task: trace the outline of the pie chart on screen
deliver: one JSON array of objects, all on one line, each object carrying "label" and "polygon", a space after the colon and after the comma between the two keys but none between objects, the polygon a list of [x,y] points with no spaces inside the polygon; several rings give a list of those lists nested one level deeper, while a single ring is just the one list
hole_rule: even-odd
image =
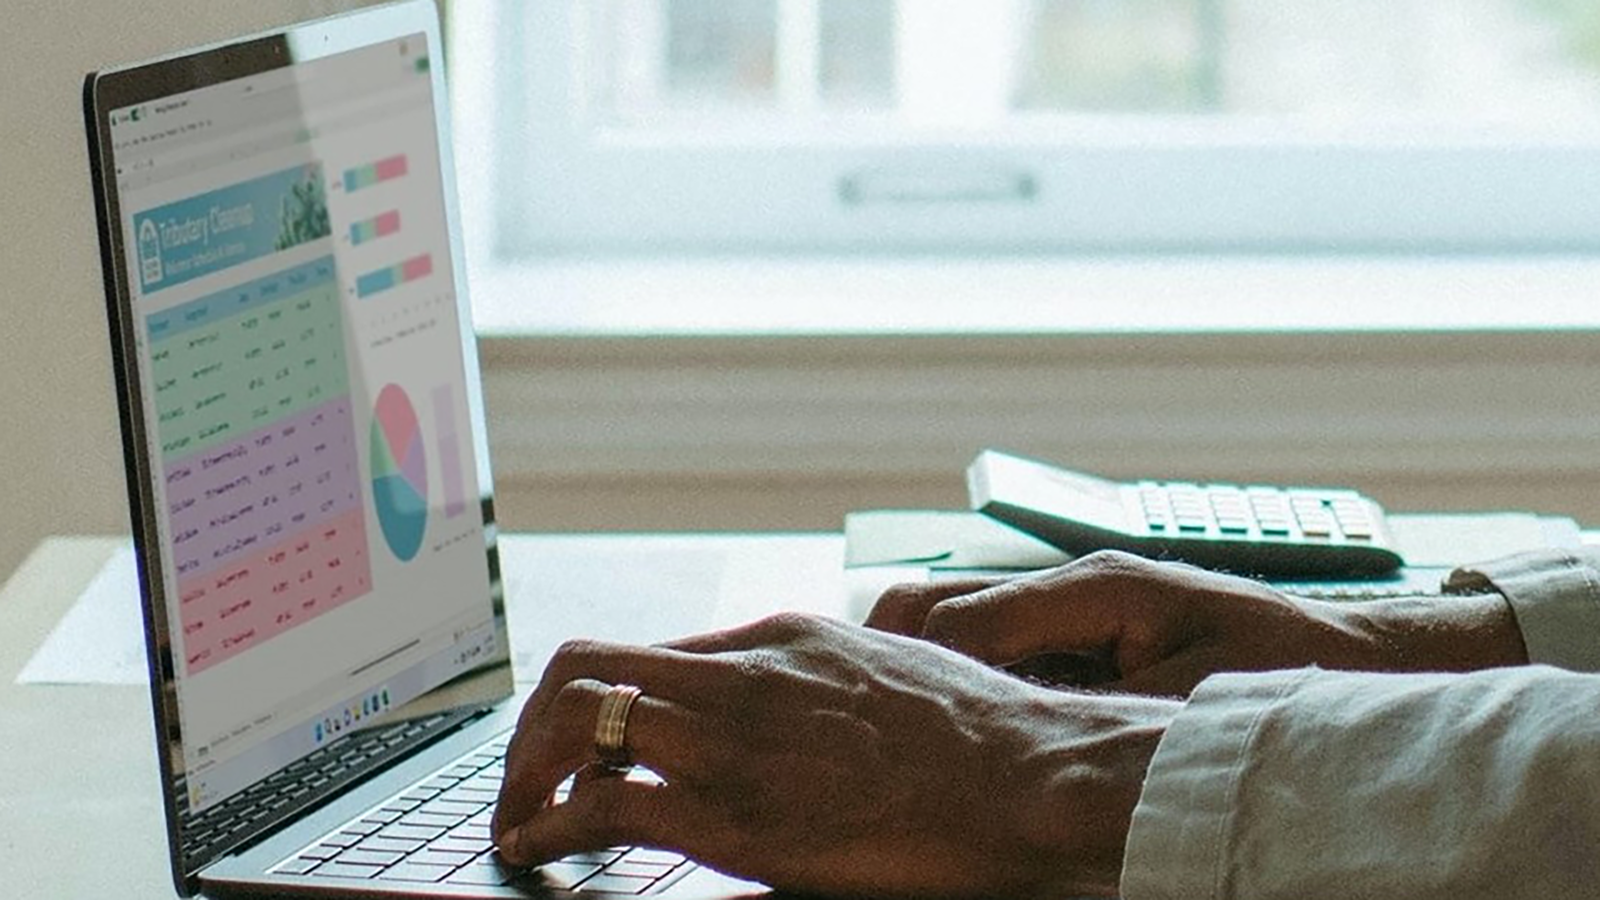
[{"label": "pie chart on screen", "polygon": [[400,561],[408,562],[416,556],[421,547],[426,529],[428,510],[427,471],[423,440],[415,411],[407,394],[398,385],[390,384],[382,389],[376,402],[370,436],[374,505],[382,533],[389,548]]}]

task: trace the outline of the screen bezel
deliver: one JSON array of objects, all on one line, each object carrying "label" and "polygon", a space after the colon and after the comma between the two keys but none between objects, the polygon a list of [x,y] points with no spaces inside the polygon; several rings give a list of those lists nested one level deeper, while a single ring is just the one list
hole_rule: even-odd
[{"label": "screen bezel", "polygon": [[[181,895],[192,896],[199,891],[199,873],[210,863],[348,788],[349,782],[331,786],[264,819],[202,859],[184,853],[182,818],[181,734],[160,547],[159,511],[152,479],[157,466],[150,456],[135,330],[138,321],[126,267],[110,116],[111,111],[415,35],[425,35],[430,59],[444,60],[437,12],[433,0],[406,0],[89,74],[84,83],[84,106],[133,536],[142,604],[157,748],[174,882]],[[476,342],[472,326],[449,125],[448,99],[441,64],[429,67],[444,203],[458,316],[471,441],[478,474],[477,492],[484,519],[485,548],[498,645],[508,647],[485,419]],[[469,696],[452,711],[461,721],[512,695],[513,685],[509,663],[470,679]],[[414,739],[417,747],[439,736],[432,733]]]}]

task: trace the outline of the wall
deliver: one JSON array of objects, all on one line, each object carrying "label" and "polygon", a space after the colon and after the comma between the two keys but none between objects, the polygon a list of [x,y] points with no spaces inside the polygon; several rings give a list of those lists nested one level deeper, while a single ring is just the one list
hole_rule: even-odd
[{"label": "wall", "polygon": [[501,519],[513,528],[760,529],[833,530],[850,509],[881,507],[961,508],[966,502],[963,468],[984,446],[1004,447],[1111,477],[1164,477],[1358,486],[1395,511],[1529,509],[1600,523],[1600,419],[1592,407],[1600,392],[1600,360],[1593,331],[1550,333],[1505,331],[1441,333],[1072,334],[986,337],[628,338],[488,338],[482,352]]},{"label": "wall", "polygon": [[6,0],[0,39],[0,305],[0,494],[5,499],[0,527],[0,579],[6,576],[39,538],[50,533],[126,531],[126,506],[81,106],[82,77],[93,69],[140,59],[258,29],[362,5],[355,0]]}]

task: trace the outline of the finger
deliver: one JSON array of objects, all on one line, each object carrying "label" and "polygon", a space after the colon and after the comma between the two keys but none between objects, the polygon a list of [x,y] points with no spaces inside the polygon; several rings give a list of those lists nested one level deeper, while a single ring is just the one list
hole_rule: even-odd
[{"label": "finger", "polygon": [[[590,640],[572,640],[561,645],[546,666],[533,697],[545,702],[566,683],[581,679],[593,679],[609,684],[633,684],[652,696],[685,703],[705,693],[718,681],[728,675],[726,662],[666,647],[641,646]],[[542,714],[542,707],[535,707],[535,714]]]},{"label": "finger", "polygon": [[703,656],[663,649],[585,640],[576,640],[563,643],[547,665],[539,683],[521,711],[507,757],[524,756],[524,745],[540,732],[534,724],[551,719],[551,706],[571,683],[587,680],[601,682],[602,686],[631,683],[655,699],[682,703],[692,698],[712,694],[719,680],[729,677],[727,662]]},{"label": "finger", "polygon": [[1005,581],[998,578],[985,578],[940,582],[904,583],[891,586],[879,597],[863,624],[872,629],[909,636],[921,636],[928,612],[937,604],[951,598],[979,592]]},{"label": "finger", "polygon": [[[1158,581],[1177,577],[1159,571],[1157,564],[1122,554],[1095,554],[1039,576],[1007,582],[979,592],[942,601],[927,612],[924,637],[991,664],[1009,665],[1036,654],[1068,651],[1089,651],[1118,645],[1130,629],[1155,630],[1149,599],[1166,591]],[[1118,662],[1125,671],[1145,661],[1123,659],[1119,651]]]},{"label": "finger", "polygon": [[1201,640],[1186,645],[1157,661],[1135,670],[1125,670],[1117,680],[1098,686],[1103,689],[1128,694],[1186,699],[1201,682],[1214,673],[1228,671],[1241,671],[1237,661],[1230,660],[1224,646],[1210,640]]},{"label": "finger", "polygon": [[1196,686],[1213,672],[1221,670],[1199,658],[1186,654],[1166,659],[1133,672],[1120,679],[1095,686],[1097,689],[1124,694],[1185,699],[1190,695]]},{"label": "finger", "polygon": [[563,803],[549,806],[498,835],[497,844],[502,857],[514,865],[534,865],[559,859],[576,853],[623,845],[645,845],[682,850],[695,834],[707,834],[709,817],[688,789],[673,784],[657,785],[621,779],[593,780]]},{"label": "finger", "polygon": [[[560,782],[598,758],[593,738],[601,704],[610,686],[595,680],[581,680],[567,683],[541,716],[525,720],[519,726],[506,758],[506,772],[494,821],[495,834],[531,816],[546,805]],[[639,697],[629,710],[625,740],[633,760],[668,778],[702,783],[727,762],[716,755],[724,743],[709,735],[701,715],[678,703],[646,694]]]}]

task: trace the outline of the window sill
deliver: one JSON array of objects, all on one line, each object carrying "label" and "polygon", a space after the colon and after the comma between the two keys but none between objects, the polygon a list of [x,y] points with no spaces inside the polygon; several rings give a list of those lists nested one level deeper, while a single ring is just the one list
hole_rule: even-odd
[{"label": "window sill", "polygon": [[476,326],[487,339],[523,336],[718,336],[1118,334],[1599,330],[1600,256],[1474,257],[1194,257],[1084,259],[847,259],[591,260],[473,266],[471,280]]},{"label": "window sill", "polygon": [[472,279],[502,514],[511,528],[835,529],[846,510],[879,506],[961,508],[965,502],[962,468],[984,446],[1000,446],[1114,477],[1180,477],[1358,485],[1396,510],[1531,508],[1600,522],[1600,425],[1587,399],[1600,394],[1595,331],[1600,330],[1600,260],[1196,260],[626,263],[512,267]]}]

